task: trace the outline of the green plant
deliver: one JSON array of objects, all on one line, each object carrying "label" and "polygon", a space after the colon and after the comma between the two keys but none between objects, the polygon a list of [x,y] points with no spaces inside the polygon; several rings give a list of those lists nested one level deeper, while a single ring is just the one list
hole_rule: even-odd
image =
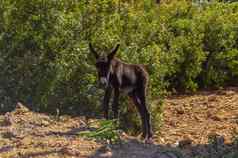
[{"label": "green plant", "polygon": [[97,122],[96,121],[97,126],[95,130],[91,131],[83,131],[78,133],[79,136],[95,139],[100,140],[107,140],[111,143],[116,143],[120,141],[120,137],[119,133],[117,120],[101,120]]}]

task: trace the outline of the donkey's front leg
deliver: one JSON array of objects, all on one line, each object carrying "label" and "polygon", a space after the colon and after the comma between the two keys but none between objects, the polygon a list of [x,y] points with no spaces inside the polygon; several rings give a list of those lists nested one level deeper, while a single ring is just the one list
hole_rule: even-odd
[{"label": "donkey's front leg", "polygon": [[120,93],[118,88],[115,88],[114,91],[114,95],[112,107],[113,115],[114,119],[118,119],[118,108],[119,94]]},{"label": "donkey's front leg", "polygon": [[109,119],[108,113],[109,109],[109,103],[111,96],[112,89],[113,88],[109,87],[105,90],[105,93],[103,101],[103,106],[104,114],[104,118]]}]

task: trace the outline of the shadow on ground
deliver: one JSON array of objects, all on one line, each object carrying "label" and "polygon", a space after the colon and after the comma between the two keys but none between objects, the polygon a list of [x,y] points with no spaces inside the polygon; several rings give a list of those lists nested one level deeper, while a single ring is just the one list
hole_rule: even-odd
[{"label": "shadow on ground", "polygon": [[[221,142],[213,142],[209,144],[185,144],[181,145],[181,144],[174,145],[150,144],[146,144],[142,142],[135,139],[129,139],[124,142],[120,144],[114,145],[107,145],[103,146],[91,155],[88,157],[93,158],[238,158],[238,146],[234,144],[236,143],[229,144],[225,144]],[[217,144],[217,143],[221,143],[222,144]],[[186,142],[186,140],[182,141]],[[221,139],[223,138],[218,138]]]}]

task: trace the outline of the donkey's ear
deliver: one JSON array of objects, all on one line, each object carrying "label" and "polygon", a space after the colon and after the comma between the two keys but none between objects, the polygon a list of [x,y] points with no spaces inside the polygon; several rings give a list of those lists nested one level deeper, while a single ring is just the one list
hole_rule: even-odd
[{"label": "donkey's ear", "polygon": [[115,55],[120,45],[121,44],[117,44],[117,45],[108,56],[109,59],[113,59],[113,58]]},{"label": "donkey's ear", "polygon": [[99,56],[95,50],[94,49],[91,43],[89,43],[89,46],[90,50],[94,55],[96,59],[99,57]]}]

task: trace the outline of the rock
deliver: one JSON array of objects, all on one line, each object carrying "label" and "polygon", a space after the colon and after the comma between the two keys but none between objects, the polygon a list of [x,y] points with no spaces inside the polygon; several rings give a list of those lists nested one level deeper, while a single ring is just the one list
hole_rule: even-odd
[{"label": "rock", "polygon": [[1,133],[2,137],[3,138],[10,139],[15,137],[14,133],[10,131],[6,131],[8,132]]},{"label": "rock", "polygon": [[11,116],[9,112],[7,112],[1,120],[0,118],[0,126],[8,126],[12,125],[13,121]]},{"label": "rock", "polygon": [[181,115],[185,113],[185,110],[183,108],[180,108],[176,109],[177,114],[180,114]]},{"label": "rock", "polygon": [[66,147],[67,148],[62,148],[60,151],[61,153],[72,156],[80,156],[81,155],[80,151],[77,150],[77,149]]},{"label": "rock", "polygon": [[110,147],[107,145],[102,147],[97,151],[104,153],[111,152],[112,151],[111,147]]},{"label": "rock", "polygon": [[112,156],[112,152],[110,151],[108,151],[105,153],[100,154],[100,157],[105,158],[113,157]]},{"label": "rock", "polygon": [[210,142],[208,143],[212,143],[218,145],[224,145],[225,140],[224,137],[219,135],[220,134],[214,133],[212,133],[208,135],[208,138]]},{"label": "rock", "polygon": [[223,117],[219,115],[214,115],[210,117],[212,118],[211,119],[215,121],[222,121]]},{"label": "rock", "polygon": [[227,92],[224,90],[219,90],[215,93],[218,95],[226,95]]},{"label": "rock", "polygon": [[0,153],[4,152],[8,152],[12,150],[13,150],[13,146],[7,145],[8,146],[4,146],[0,148]]},{"label": "rock", "polygon": [[29,109],[21,103],[19,101],[16,106],[15,112],[16,114],[20,114],[24,113],[29,112]]},{"label": "rock", "polygon": [[160,152],[162,151],[158,151],[156,152],[153,154],[152,154],[151,158],[182,158],[182,157],[181,153],[180,153],[176,151],[164,151]]},{"label": "rock", "polygon": [[192,140],[188,138],[187,139],[179,141],[178,145],[180,148],[184,148],[192,145]]},{"label": "rock", "polygon": [[175,120],[171,120],[169,123],[170,126],[175,127],[177,126],[177,122]]},{"label": "rock", "polygon": [[213,95],[215,96],[212,96],[208,97],[208,102],[212,102],[217,101],[217,96]]}]

